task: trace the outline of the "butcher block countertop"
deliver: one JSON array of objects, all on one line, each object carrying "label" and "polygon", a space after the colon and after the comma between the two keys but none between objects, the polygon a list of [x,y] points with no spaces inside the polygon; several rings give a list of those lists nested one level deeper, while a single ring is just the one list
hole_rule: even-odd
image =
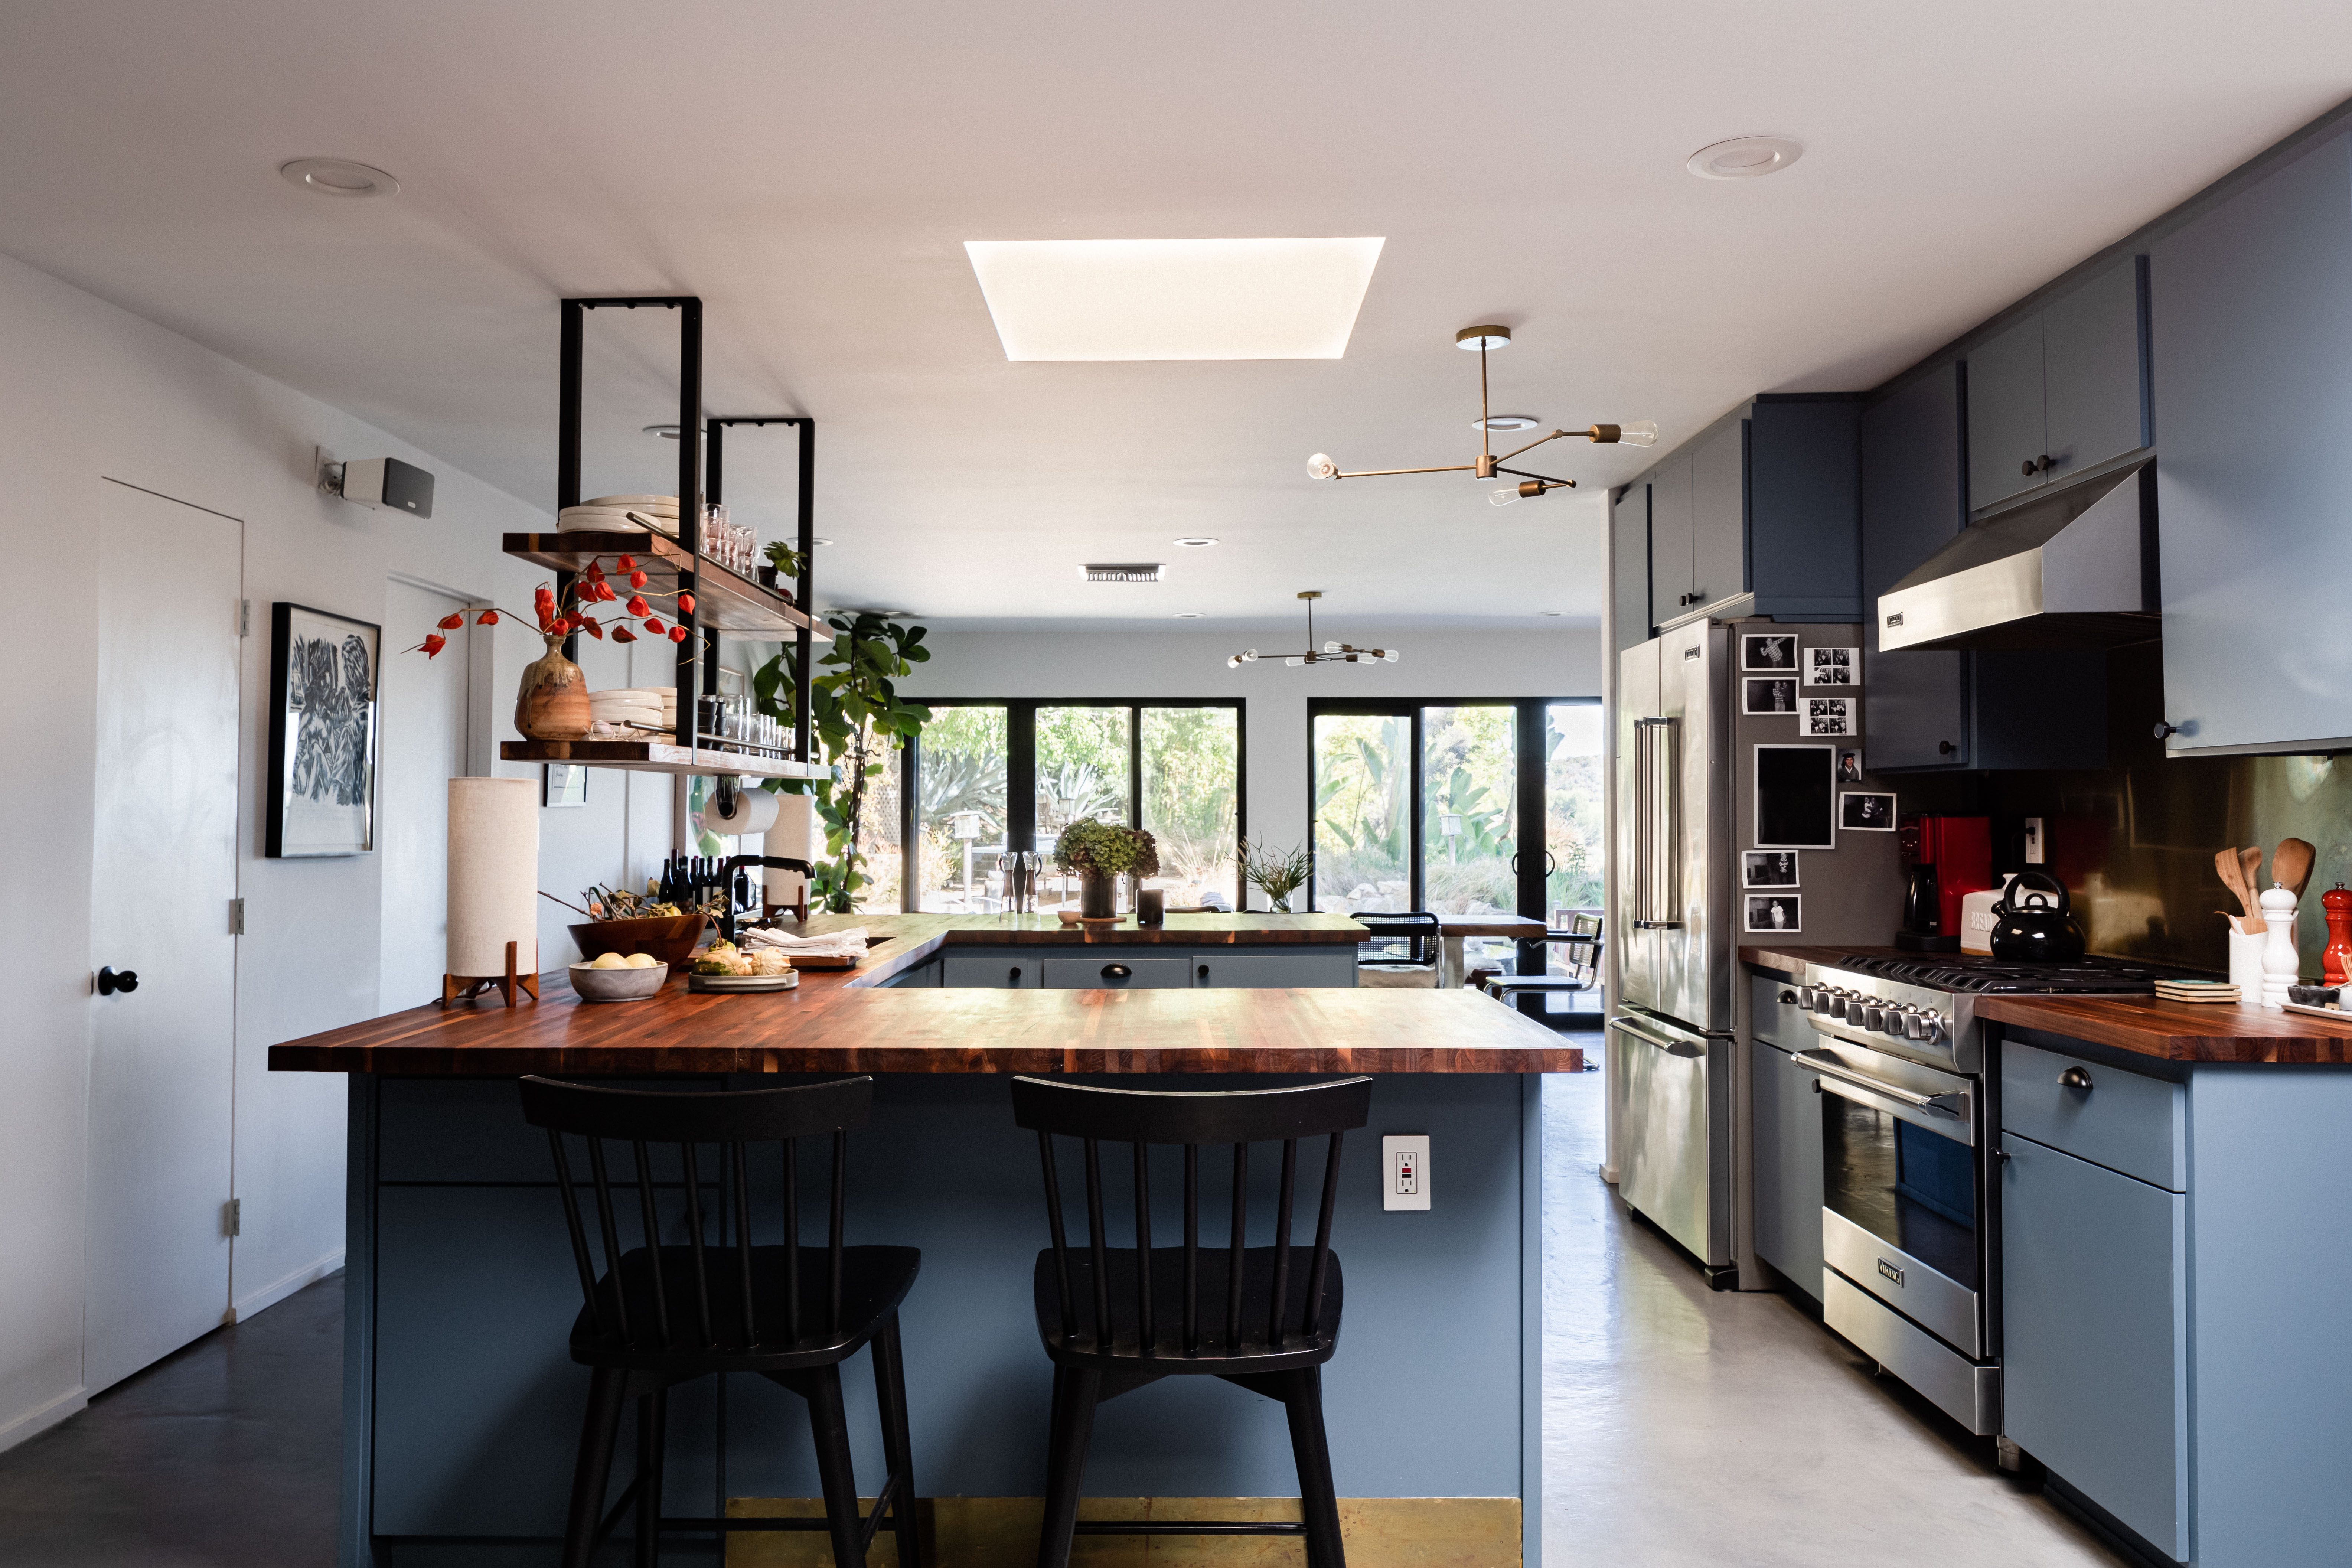
[{"label": "butcher block countertop", "polygon": [[[1975,1014],[1981,1019],[2038,1030],[2171,1061],[2225,1064],[2337,1064],[2352,1062],[2352,1017],[2342,1023],[2297,1013],[2265,1011],[2255,1005],[2174,1003],[2149,996],[2110,996],[1994,994],[1975,997]],[[1741,960],[1757,967],[1794,974],[1809,963],[1833,964],[1844,955],[1921,957],[1895,948],[1800,947],[1742,947]]]},{"label": "butcher block countertop", "polygon": [[885,982],[954,946],[1257,945],[1361,942],[1362,928],[1340,915],[1171,915],[1162,929],[1066,929],[1051,917],[920,915],[812,916],[810,933],[863,925],[872,945],[856,972],[803,971],[796,991],[739,994],[691,994],[677,975],[651,1001],[599,1005],[580,1003],[562,970],[541,976],[542,1000],[508,1009],[499,997],[425,1005],[270,1047],[272,1070],[446,1076],[871,1072],[1051,1073],[1546,1072],[1580,1070],[1584,1052],[1563,1037],[1476,991],[1373,988],[1067,990],[883,986]]}]

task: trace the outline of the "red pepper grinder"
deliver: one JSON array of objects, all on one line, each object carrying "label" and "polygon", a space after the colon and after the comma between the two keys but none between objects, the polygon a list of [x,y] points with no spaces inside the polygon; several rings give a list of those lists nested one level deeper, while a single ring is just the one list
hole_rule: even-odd
[{"label": "red pepper grinder", "polygon": [[2352,894],[2339,882],[2336,888],[2322,896],[2321,900],[2328,931],[2328,939],[2323,953],[2323,985],[2337,986],[2352,984]]}]

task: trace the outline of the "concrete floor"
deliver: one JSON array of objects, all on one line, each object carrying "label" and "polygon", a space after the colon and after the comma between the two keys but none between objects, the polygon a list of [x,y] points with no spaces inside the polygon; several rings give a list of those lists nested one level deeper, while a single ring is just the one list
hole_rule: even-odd
[{"label": "concrete floor", "polygon": [[1945,1568],[2112,1568],[2124,1563],[2035,1491],[1994,1468],[1991,1439],[1974,1437],[1898,1383],[1874,1377],[1869,1361],[1780,1294],[1709,1291],[1688,1256],[1628,1212],[1598,1173],[1603,1151],[1602,1072],[1545,1079],[1546,1279],[1543,1546],[1545,1568],[1671,1568],[1736,1563],[1745,1568],[1870,1568],[1931,1563]]},{"label": "concrete floor", "polygon": [[[1544,1548],[1547,1568],[1675,1568],[1681,1564],[1804,1568],[1932,1563],[1937,1568],[2110,1568],[2121,1563],[2036,1493],[1993,1468],[1989,1440],[1970,1438],[1779,1295],[1709,1293],[1685,1256],[1629,1215],[1601,1179],[1602,1073],[1546,1079],[1546,1429]],[[338,1484],[341,1278],[315,1286],[244,1324],[219,1331],[104,1394],[80,1415],[0,1456],[0,1562],[16,1568],[311,1568],[332,1563]]]}]

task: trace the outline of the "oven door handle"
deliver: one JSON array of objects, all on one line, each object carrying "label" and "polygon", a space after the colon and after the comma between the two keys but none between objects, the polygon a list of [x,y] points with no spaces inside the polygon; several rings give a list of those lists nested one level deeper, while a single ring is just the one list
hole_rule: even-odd
[{"label": "oven door handle", "polygon": [[1675,1037],[1656,1030],[1633,1016],[1621,1015],[1610,1019],[1610,1026],[1679,1058],[1696,1058],[1706,1056],[1706,1043],[1702,1039]]},{"label": "oven door handle", "polygon": [[1854,1071],[1826,1052],[1800,1051],[1793,1054],[1794,1060],[1803,1068],[1851,1086],[1916,1109],[1931,1110],[1958,1118],[1963,1116],[1968,1096],[1960,1093],[1924,1095]]}]

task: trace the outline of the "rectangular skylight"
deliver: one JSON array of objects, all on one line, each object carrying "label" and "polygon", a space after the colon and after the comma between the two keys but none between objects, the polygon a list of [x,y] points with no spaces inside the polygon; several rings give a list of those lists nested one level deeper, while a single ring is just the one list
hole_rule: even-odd
[{"label": "rectangular skylight", "polygon": [[1333,359],[1342,357],[1384,240],[1374,238],[967,241],[965,246],[1009,361]]}]

